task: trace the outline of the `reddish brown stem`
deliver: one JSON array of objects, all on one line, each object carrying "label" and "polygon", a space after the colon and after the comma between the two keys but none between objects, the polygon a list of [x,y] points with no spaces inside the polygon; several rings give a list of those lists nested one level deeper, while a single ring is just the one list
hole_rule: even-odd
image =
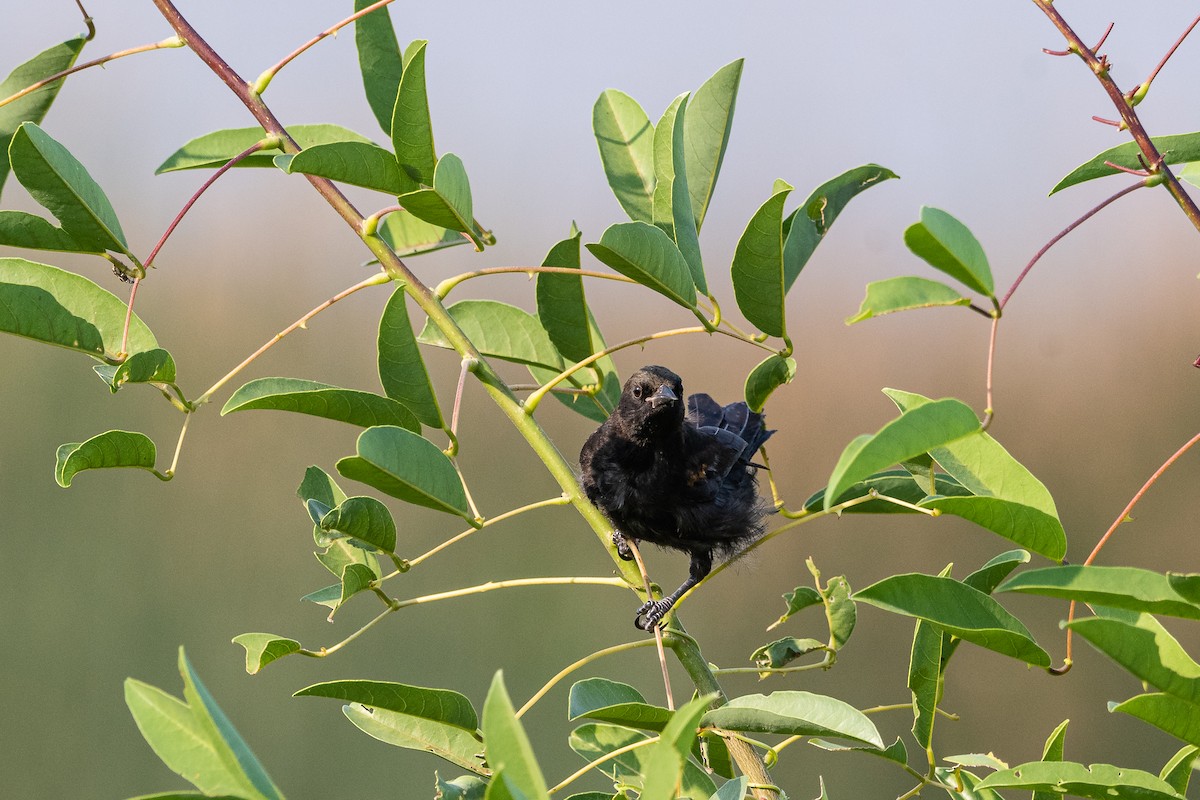
[{"label": "reddish brown stem", "polygon": [[1200,16],[1198,16],[1180,36],[1161,60],[1146,80],[1141,86],[1148,87],[1153,81],[1161,70],[1190,33],[1200,24]]}]

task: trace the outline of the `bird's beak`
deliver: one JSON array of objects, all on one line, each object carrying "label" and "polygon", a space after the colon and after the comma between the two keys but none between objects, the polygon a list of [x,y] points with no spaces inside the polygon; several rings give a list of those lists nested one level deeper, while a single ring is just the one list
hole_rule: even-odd
[{"label": "bird's beak", "polygon": [[679,399],[669,385],[662,384],[647,400],[652,409],[657,409],[660,405],[667,404],[672,404]]}]

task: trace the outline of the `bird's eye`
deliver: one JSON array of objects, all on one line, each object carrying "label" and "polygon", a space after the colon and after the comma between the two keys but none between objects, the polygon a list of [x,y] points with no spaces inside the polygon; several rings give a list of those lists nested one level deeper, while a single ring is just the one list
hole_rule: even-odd
[{"label": "bird's eye", "polygon": [[635,385],[632,390],[633,397],[640,399],[643,394],[643,388],[639,385]]}]

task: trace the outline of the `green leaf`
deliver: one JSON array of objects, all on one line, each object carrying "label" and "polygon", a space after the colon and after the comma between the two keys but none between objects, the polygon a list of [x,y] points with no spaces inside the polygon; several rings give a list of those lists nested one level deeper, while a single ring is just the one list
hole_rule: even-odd
[{"label": "green leaf", "polygon": [[654,211],[654,224],[664,231],[676,244],[684,258],[695,286],[703,295],[708,292],[697,235],[697,227],[687,182],[684,136],[688,96],[685,92],[674,100],[656,126],[654,139],[655,188],[653,197]]},{"label": "green leaf", "polygon": [[772,354],[757,365],[747,377],[744,390],[746,401],[752,411],[761,413],[770,395],[780,386],[790,383],[795,378],[797,366],[794,358]]},{"label": "green leaf", "polygon": [[1177,752],[1164,766],[1160,773],[1159,777],[1169,784],[1177,792],[1182,795],[1186,793],[1195,761],[1200,754],[1200,748],[1189,744]]},{"label": "green leaf", "polygon": [[576,682],[570,689],[568,708],[568,720],[574,720],[586,717],[629,727],[661,731],[671,718],[672,712],[665,708],[648,704],[643,696],[632,686],[602,678],[593,678]]},{"label": "green leaf", "polygon": [[912,252],[935,268],[949,275],[971,289],[992,298],[994,294],[993,280],[986,256],[981,245],[965,225],[946,212],[932,207],[922,207],[920,221],[907,228],[904,236],[906,244]]},{"label": "green leaf", "polygon": [[[976,775],[964,769],[958,768],[936,767],[934,773],[953,800],[1005,800],[1000,794],[990,789],[980,789],[979,785],[981,781]],[[956,790],[961,785],[962,791]],[[945,787],[956,787],[951,789]]]},{"label": "green leaf", "polygon": [[1200,744],[1200,706],[1166,693],[1149,693],[1136,696],[1111,707],[1111,711],[1125,713],[1142,720],[1189,744],[1196,745]]},{"label": "green leaf", "polygon": [[[574,730],[568,739],[571,748],[589,762],[597,760],[620,748],[649,739],[648,735],[625,727],[603,724],[586,724]],[[641,790],[653,747],[641,747],[622,754],[597,765],[596,769],[612,779],[637,790]],[[715,793],[716,787],[711,778],[689,760],[685,762],[680,787],[682,796],[702,800],[707,800]]]},{"label": "green leaf", "polygon": [[390,128],[393,147],[398,161],[418,183],[433,185],[435,168],[438,162],[434,146],[426,86],[425,56],[426,42],[419,40],[412,43],[405,55],[403,72],[395,98]]},{"label": "green leaf", "polygon": [[829,480],[825,495],[825,510],[829,509],[845,490],[857,482],[885,468],[920,454],[928,452],[981,430],[979,421],[970,407],[952,397],[910,407],[875,434],[856,438],[844,451]]},{"label": "green leaf", "polygon": [[[462,776],[449,781],[443,781],[435,770],[435,800],[483,800],[488,787],[488,783],[475,776]],[[610,797],[603,800],[611,800]]]},{"label": "green leaf", "polygon": [[[18,92],[49,77],[72,67],[87,40],[82,36],[77,36],[43,51],[16,67],[12,71],[0,85],[0,101]],[[10,165],[6,155],[13,136],[20,125],[25,122],[39,123],[45,116],[63,85],[65,78],[53,82],[12,102],[0,107],[0,190],[8,177]]]},{"label": "green leaf", "polygon": [[327,620],[332,621],[337,611],[353,597],[358,594],[371,588],[371,584],[378,576],[372,570],[371,566],[359,563],[348,563],[343,568],[339,583],[331,588],[336,590],[336,597],[331,598],[327,601],[317,601],[312,599],[311,595],[304,598],[327,606],[332,610]]},{"label": "green leaf", "polygon": [[[537,317],[556,349],[566,358],[572,361],[584,360],[595,352],[589,322],[589,310],[586,300],[582,276],[564,273],[538,273],[536,277],[536,299]],[[581,233],[574,231],[572,236],[555,244],[542,262],[542,266],[578,270],[580,266],[580,249]]]},{"label": "green leaf", "polygon": [[[830,648],[826,643],[810,638],[785,637],[757,648],[751,655],[751,661],[760,669],[776,669],[784,667],[791,662],[811,652],[826,651]],[[759,677],[766,677],[765,673]]]},{"label": "green leaf", "polygon": [[912,734],[920,746],[928,750],[931,744],[937,706],[942,694],[944,675],[943,645],[945,638],[941,629],[920,618],[916,623],[911,651],[907,685],[912,695],[913,719]]},{"label": "green leaf", "polygon": [[1084,765],[1079,762],[1033,762],[993,773],[978,784],[976,789],[1003,789],[1008,788],[1052,792],[1059,796],[1070,795],[1098,800],[1185,800],[1171,786],[1152,774],[1138,770],[1103,764]]},{"label": "green leaf", "polygon": [[[64,230],[55,226],[40,216],[17,210],[2,210],[0,214],[0,245],[24,248],[66,252],[81,252],[100,253],[105,251],[102,247],[85,245]],[[0,163],[6,172],[8,163],[7,158],[0,158]]]},{"label": "green leaf", "polygon": [[889,577],[855,593],[852,598],[894,612],[927,620],[964,640],[1036,666],[1050,667],[1050,656],[1036,644],[1027,628],[988,595],[951,578],[917,574],[905,574]]},{"label": "green leaf", "polygon": [[745,796],[748,789],[748,778],[745,776],[741,776],[729,781],[722,786],[713,797],[716,800],[742,800]]},{"label": "green leaf", "polygon": [[1200,665],[1185,651],[1176,638],[1147,612],[1130,616],[1130,621],[1112,617],[1092,617],[1073,621],[1069,627],[1140,680],[1161,690],[1194,704],[1200,704]]},{"label": "green leaf", "polygon": [[120,468],[140,468],[158,474],[154,469],[156,450],[154,442],[142,433],[112,430],[97,435],[82,443],[66,443],[58,448],[56,459],[55,477],[58,484],[65,488],[70,486],[74,477],[80,472],[95,469]]},{"label": "green leaf", "polygon": [[410,503],[461,516],[469,521],[473,519],[468,509],[463,485],[453,464],[440,449],[426,439],[406,429],[393,426],[377,426],[366,429],[357,439],[357,456],[344,458],[337,462],[337,471],[345,477],[365,483],[387,494]]},{"label": "green leaf", "polygon": [[[342,538],[331,540],[319,526],[320,520],[333,508],[344,502],[348,497],[326,472],[312,465],[306,471],[305,476],[297,492],[312,517],[314,524],[313,532],[314,540],[324,550],[315,554],[319,562],[339,580],[339,584],[305,595],[302,599],[328,606],[333,611],[337,610],[344,594],[346,569],[350,564],[358,564],[367,568],[374,580],[381,576],[376,555],[357,546],[351,540]],[[322,511],[314,514],[314,507],[319,507]]]},{"label": "green leaf", "polygon": [[1000,587],[999,591],[1014,591],[1073,600],[1094,605],[1200,620],[1200,606],[1185,601],[1172,590],[1165,575],[1138,568],[1069,565],[1035,569],[1018,574]]},{"label": "green leaf", "polygon": [[811,739],[809,743],[823,750],[831,752],[849,752],[864,753],[877,756],[902,765],[907,765],[907,752],[902,740],[898,738],[893,744],[884,749],[861,746],[848,746],[840,745],[820,739]]},{"label": "green leaf", "polygon": [[9,146],[9,154],[14,174],[33,197],[59,220],[64,231],[90,251],[114,250],[131,255],[115,212],[106,195],[80,162],[63,146],[34,123],[25,121],[16,131]]},{"label": "green leaf", "polygon": [[379,323],[378,344],[378,368],[381,384],[388,397],[404,405],[422,423],[433,428],[442,429],[445,425],[438,402],[411,326],[407,310],[407,297],[403,287],[397,287],[385,307]]},{"label": "green leaf", "polygon": [[[921,502],[922,506],[937,509],[966,518],[1024,547],[1054,560],[1061,560],[1066,553],[1066,538],[1054,501],[1046,487],[987,433],[980,432],[933,449],[929,453],[940,466],[977,497],[934,497]],[[885,388],[885,392],[902,411],[908,411],[930,401],[922,396]]]},{"label": "green leaf", "polygon": [[[372,111],[385,134],[390,134],[394,108],[403,70],[402,57],[387,5],[383,6],[355,20],[355,41],[365,93]],[[354,7],[356,13],[373,4],[376,0],[355,0]]]},{"label": "green leaf", "polygon": [[428,752],[438,756],[460,767],[485,777],[492,775],[492,770],[484,766],[481,759],[483,747],[474,734],[459,727],[398,712],[351,702],[342,708],[344,715],[358,728],[374,738],[397,747]]},{"label": "green leaf", "polygon": [[649,223],[653,221],[654,167],[654,128],[645,112],[637,102],[622,92],[610,89],[602,93],[593,107],[593,129],[607,180],[621,206],[632,220]]},{"label": "green leaf", "polygon": [[898,177],[893,171],[875,164],[867,164],[849,170],[823,184],[811,193],[804,203],[784,221],[783,229],[786,239],[783,250],[784,272],[784,293],[789,290],[817,247],[851,199],[863,191],[883,181]]},{"label": "green leaf", "polygon": [[388,214],[378,228],[379,235],[400,258],[422,254],[460,245],[467,244],[470,240],[459,233],[421,220],[404,209],[399,209]]},{"label": "green leaf", "polygon": [[99,364],[93,366],[93,370],[109,385],[111,392],[116,393],[125,383],[160,383],[173,384],[176,380],[176,366],[172,356],[168,351],[158,348],[135,353],[119,365]]},{"label": "green leaf", "polygon": [[319,176],[335,181],[391,194],[398,195],[417,190],[418,186],[401,168],[391,152],[373,143],[352,141],[344,141],[310,146],[295,155],[277,155],[274,164],[287,173],[300,173]]},{"label": "green leaf", "polygon": [[294,378],[272,377],[252,380],[234,392],[222,409],[221,414],[254,409],[263,409],[289,411],[344,422],[364,428],[381,425],[395,425],[418,433],[420,426],[416,419],[405,406],[395,400],[367,392],[341,388],[318,382]]},{"label": "green leaf", "polygon": [[1030,557],[1029,553],[1023,550],[1011,550],[994,557],[977,570],[963,579],[963,583],[986,594],[991,594],[996,588],[1016,567],[1029,561]]},{"label": "green leaf", "polygon": [[1168,572],[1167,576],[1168,582],[1174,591],[1186,600],[1195,603],[1200,602],[1200,574],[1187,574]]},{"label": "green leaf", "polygon": [[851,595],[850,586],[844,576],[837,576],[830,579],[822,593],[832,645],[835,651],[841,649],[848,640],[856,624],[856,607]]},{"label": "green leaf", "polygon": [[858,313],[844,320],[849,325],[871,318],[898,311],[943,306],[969,305],[971,301],[942,282],[912,276],[905,276],[867,283],[866,294]]},{"label": "green leaf", "polygon": [[[1128,142],[1104,151],[1074,170],[1058,182],[1051,191],[1051,195],[1065,188],[1097,178],[1118,174],[1119,170],[1109,166],[1105,162],[1135,170],[1144,168],[1140,158],[1144,158],[1137,142]],[[1200,161],[1200,132],[1152,137],[1151,140],[1163,158],[1166,165]]]},{"label": "green leaf", "polygon": [[[17,335],[84,353],[111,362],[118,361],[127,310],[126,303],[86,278],[51,266],[16,258],[0,258],[0,331]],[[157,342],[145,323],[135,315],[130,317],[127,351],[135,353],[156,348]]]},{"label": "green leaf", "polygon": [[688,189],[691,195],[692,211],[698,232],[701,227],[714,191],[730,135],[736,100],[744,59],[737,59],[721,68],[698,89],[689,101],[689,110],[684,123]]},{"label": "green leaf", "polygon": [[[172,154],[156,169],[155,174],[159,174],[182,170],[220,167],[264,138],[267,132],[261,127],[219,130],[196,138],[188,142]],[[340,126],[331,124],[300,124],[287,126],[288,132],[302,149],[319,145],[337,142],[354,142],[369,143],[368,139],[360,134]],[[274,153],[265,149],[245,157],[236,164],[236,168],[274,168]]]},{"label": "green leaf", "polygon": [[394,552],[396,541],[396,525],[389,510],[384,504],[372,497],[359,496],[348,498],[323,516],[318,525],[332,538],[349,537],[361,546],[365,545],[389,553]]},{"label": "green leaf", "polygon": [[[446,310],[466,335],[486,357],[546,368],[557,374],[562,368],[562,359],[546,332],[537,319],[524,310],[511,305],[491,300],[464,300],[449,306]],[[433,323],[428,321],[417,338],[419,342],[452,350],[450,343]]]},{"label": "green leaf", "polygon": [[786,337],[785,299],[783,207],[792,188],[786,184],[778,185],[775,192],[753,215],[739,239],[732,262],[732,278],[736,301],[744,316],[760,330],[772,336]]},{"label": "green leaf", "polygon": [[743,732],[774,733],[787,735],[832,736],[866,743],[882,749],[884,745],[878,731],[868,717],[848,704],[838,699],[802,691],[781,691],[766,695],[745,695],[731,699],[727,704],[706,713],[701,721],[702,725]]},{"label": "green leaf", "polygon": [[232,642],[243,647],[246,652],[246,670],[248,674],[256,674],[264,667],[273,661],[301,650],[301,644],[296,640],[267,633],[245,633],[233,638]]},{"label": "green leaf", "polygon": [[516,716],[504,684],[501,672],[496,672],[484,706],[482,727],[484,735],[485,752],[488,764],[494,770],[503,772],[507,780],[529,800],[548,800],[549,796],[546,784],[525,731]]},{"label": "green leaf", "polygon": [[455,727],[474,735],[478,726],[478,717],[468,698],[453,690],[413,686],[400,683],[363,680],[341,680],[314,684],[297,691],[294,696],[327,697],[360,704],[375,709],[382,709]]},{"label": "green leaf", "polygon": [[638,221],[612,225],[603,232],[599,243],[587,243],[586,248],[600,261],[618,272],[690,309],[695,309],[696,299],[695,287],[686,260],[673,241],[660,228]]},{"label": "green leaf", "polygon": [[662,728],[660,746],[672,747],[680,757],[686,759],[694,744],[698,733],[697,729],[702,717],[717,698],[717,693],[695,697],[671,714],[667,724]]},{"label": "green leaf", "polygon": [[319,501],[329,508],[335,507],[345,500],[347,496],[328,473],[315,466],[309,466],[301,483],[297,490],[297,496],[307,505],[308,501],[314,499]]},{"label": "green leaf", "polygon": [[[879,472],[853,484],[836,498],[835,505],[869,494],[873,490],[882,496],[892,497],[913,504],[920,503],[928,496],[925,481],[917,479],[905,469],[893,469]],[[847,508],[842,513],[921,513],[912,509],[880,499],[875,499]],[[935,487],[939,495],[944,496],[970,495],[970,493],[953,478],[943,473],[937,473],[935,477]],[[821,489],[805,501],[804,508],[809,511],[821,510],[824,506],[825,489]]]},{"label": "green leaf", "polygon": [[432,189],[421,189],[402,194],[398,198],[398,203],[416,217],[437,226],[466,233],[475,242],[477,250],[482,251],[483,245],[474,229],[472,201],[468,177],[460,159],[452,153],[447,153],[437,162]]},{"label": "green leaf", "polygon": [[807,586],[801,586],[783,595],[788,610],[766,629],[770,630],[787,621],[791,616],[808,607],[822,604],[823,600],[821,595],[815,588]]}]

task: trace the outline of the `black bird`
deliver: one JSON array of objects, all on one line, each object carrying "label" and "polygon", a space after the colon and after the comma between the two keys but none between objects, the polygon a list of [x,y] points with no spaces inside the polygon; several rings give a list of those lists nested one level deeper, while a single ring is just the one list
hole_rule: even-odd
[{"label": "black bird", "polygon": [[628,542],[646,541],[690,554],[689,578],[671,594],[658,601],[649,600],[638,610],[634,625],[643,630],[653,630],[681,596],[711,571],[714,553],[724,558],[762,534],[766,508],[758,497],[753,457],[773,432],[765,429],[763,414],[752,412],[743,401],[723,407],[706,394],[693,394],[687,399],[685,416],[682,381],[674,372],[661,366],[645,366],[627,381],[615,411],[585,442],[580,455],[583,487],[589,500],[599,507],[615,527],[612,537],[622,559],[633,559]]}]

